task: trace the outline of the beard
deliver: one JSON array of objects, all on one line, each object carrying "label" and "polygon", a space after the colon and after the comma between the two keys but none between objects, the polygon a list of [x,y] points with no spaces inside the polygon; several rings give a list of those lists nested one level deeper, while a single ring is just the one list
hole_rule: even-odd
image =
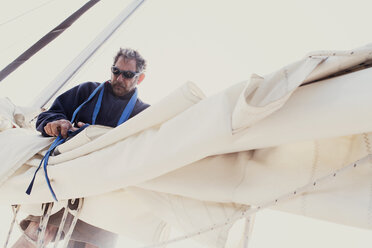
[{"label": "beard", "polygon": [[113,91],[116,96],[123,96],[131,91],[135,88],[135,81],[129,82],[131,83],[124,82],[120,82],[116,80],[114,81],[111,82],[111,83]]}]

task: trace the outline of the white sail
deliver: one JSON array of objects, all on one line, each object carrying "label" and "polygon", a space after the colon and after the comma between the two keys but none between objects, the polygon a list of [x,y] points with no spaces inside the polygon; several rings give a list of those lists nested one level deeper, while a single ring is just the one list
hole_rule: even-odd
[{"label": "white sail", "polygon": [[[305,11],[295,4],[286,2],[274,3],[240,3],[225,5],[220,3],[200,2],[175,3],[164,1],[149,3],[122,32],[124,36],[117,35],[95,58],[74,80],[76,84],[85,80],[106,80],[108,70],[96,70],[91,68],[104,68],[111,63],[112,53],[120,46],[133,46],[152,58],[145,85],[140,85],[142,94],[153,102],[169,94],[187,80],[195,81],[207,94],[231,87],[231,91],[223,90],[220,97],[229,92],[226,99],[230,99],[232,93],[249,92],[251,84],[242,84],[235,86],[236,82],[247,79],[253,70],[262,76],[313,49],[346,49],[370,42],[370,38],[363,27],[367,22],[368,13],[362,14],[369,9],[360,2],[348,7],[347,11],[341,10],[342,4],[336,7],[327,3],[308,5]],[[272,114],[261,116],[262,120],[241,118],[240,113],[255,111],[257,106],[244,108],[244,97],[233,98],[241,106],[234,109],[236,123],[234,137],[244,133],[243,138],[235,140],[233,145],[226,148],[216,149],[218,154],[261,148],[261,152],[254,152],[252,171],[268,164],[279,163],[276,172],[273,168],[272,173],[257,173],[256,181],[250,181],[239,188],[242,196],[250,182],[255,182],[257,195],[252,194],[252,198],[245,198],[244,203],[251,203],[262,191],[270,199],[277,193],[283,193],[291,187],[270,187],[265,182],[271,183],[288,166],[294,167],[300,159],[318,161],[311,164],[304,164],[306,171],[297,171],[295,185],[306,183],[334,169],[339,169],[338,165],[323,160],[340,141],[343,145],[334,154],[349,152],[350,158],[354,158],[348,146],[358,144],[365,147],[365,136],[357,136],[358,133],[367,132],[370,125],[368,118],[368,105],[363,105],[368,96],[368,84],[361,83],[360,87],[353,87],[355,78],[369,80],[369,70],[343,76],[342,82],[345,96],[335,94],[339,81],[335,79],[303,87],[296,91],[285,101],[286,105],[274,112],[276,106],[271,106]],[[176,170],[155,180],[145,182],[132,191],[139,197],[143,189],[160,191],[159,195],[146,195],[143,200],[156,199],[157,209],[161,209],[161,194],[182,194],[188,204],[192,204],[190,197],[202,191],[197,192],[187,185],[197,185],[205,180],[202,174],[199,179],[192,176],[186,180],[186,173],[193,175],[194,166],[186,166],[185,169]],[[51,50],[58,49],[58,42],[34,60],[38,67],[26,65],[4,84],[18,86],[20,82],[25,82],[27,86],[22,86],[22,91],[32,92],[37,81],[49,82],[66,65],[50,63],[46,68],[47,54],[58,55]],[[317,206],[312,204],[324,196],[328,201],[327,194],[312,193],[299,198],[290,204],[281,205],[283,210],[333,221],[341,209],[337,207],[341,205],[350,210],[356,207],[366,206],[365,202],[358,205],[358,200],[345,202],[332,197],[336,206],[328,206],[335,211],[326,216],[317,216]],[[348,193],[356,199],[368,199],[366,187],[354,194],[357,189],[352,177],[347,177],[342,180],[337,178],[336,186],[342,188],[343,182],[353,185]],[[210,184],[210,194],[202,195],[212,201],[231,200],[231,196],[218,195],[216,189],[220,184]],[[17,90],[15,96],[8,94],[15,103],[32,102],[38,93],[31,93],[25,97]],[[94,144],[108,146],[109,142],[103,144],[104,136],[112,137],[123,131],[104,130],[105,135],[91,137]],[[108,195],[90,199],[91,203],[86,205],[84,218],[89,218],[95,210],[93,203]],[[290,165],[283,162],[287,153],[305,153],[307,156],[294,157]],[[74,47],[67,50],[59,48],[64,53],[59,60],[69,62],[75,55],[68,54]],[[96,220],[101,225],[115,229],[117,223],[113,217],[108,223],[103,220]],[[196,101],[184,106],[191,112],[199,108],[196,103],[203,97],[196,97]],[[355,218],[347,224],[357,226],[368,219]],[[106,21],[112,21],[95,12],[96,24]],[[345,110],[350,116],[337,115],[342,108],[340,103],[348,103]],[[119,11],[113,0],[113,6],[104,12],[114,17],[113,10]],[[315,118],[317,110],[321,110],[316,123],[310,126],[310,120]],[[290,125],[282,125],[283,116],[292,120]],[[138,136],[132,131],[125,131],[123,137]],[[283,128],[281,133],[269,126],[278,124]],[[142,238],[148,243],[152,243],[151,238],[143,232]],[[98,146],[85,144],[85,153]],[[306,95],[307,91],[318,92],[315,102],[312,94]],[[353,56],[338,56],[345,57],[347,61],[354,63]],[[80,155],[78,151],[74,149],[65,153]],[[213,162],[206,158],[204,165],[212,166]],[[293,9],[291,13],[283,14],[282,9]],[[330,57],[322,65],[329,64],[333,57],[329,52]],[[343,166],[350,160],[345,157],[337,157],[344,161]],[[287,144],[279,149],[267,147],[272,146],[276,147],[283,143]],[[138,126],[144,130],[154,128],[151,126]],[[46,189],[40,196],[50,197]],[[31,197],[38,197],[36,187]],[[326,170],[321,169],[323,164],[331,166]],[[342,69],[343,62],[336,66],[337,70]],[[135,216],[148,216],[144,211]],[[251,143],[242,142],[251,136]],[[198,154],[199,158],[212,153]],[[254,203],[261,203],[258,199],[265,200],[258,197]],[[345,134],[344,138],[332,139]],[[172,9],[160,13],[157,9],[163,10]],[[216,175],[222,175],[220,171],[216,170]],[[343,18],[352,14],[353,18]],[[263,99],[257,94],[255,99]],[[326,104],[331,96],[331,104]],[[167,121],[159,117],[155,120]],[[160,219],[150,219],[155,223]],[[75,39],[74,45],[81,42]],[[236,172],[237,179],[242,175]],[[228,109],[224,109],[227,113],[232,114]],[[90,134],[95,130],[86,130]],[[210,61],[221,62],[209,64]],[[297,104],[304,101],[306,105]],[[40,182],[44,183],[40,174]],[[364,119],[358,119],[364,114]],[[263,78],[255,77],[258,81]],[[199,59],[198,55],[206,59]],[[269,8],[263,6],[269,4]]]},{"label": "white sail", "polygon": [[[104,205],[118,206],[127,204],[134,196],[136,204],[151,206],[152,215],[160,216],[163,221],[184,231],[210,247],[224,247],[229,229],[234,221],[262,207],[270,207],[348,225],[370,229],[372,224],[369,219],[370,183],[371,166],[369,157],[372,152],[370,146],[372,119],[368,113],[372,106],[369,79],[372,74],[372,69],[362,67],[353,72],[334,77],[335,70],[340,64],[352,68],[356,65],[367,64],[371,59],[371,45],[346,52],[320,53],[307,57],[276,72],[262,77],[254,76],[249,82],[237,84],[213,96],[205,98],[195,85],[190,83],[116,129],[90,127],[62,146],[59,155],[49,160],[48,173],[55,192],[60,200],[84,197],[87,205],[82,214],[82,219],[94,224],[96,217],[93,212],[110,207]],[[11,168],[0,189],[0,202],[12,204],[27,204],[53,201],[42,173],[38,175],[31,195],[27,197],[19,189],[26,187],[40,160],[36,157],[21,166],[11,161],[2,166]],[[128,229],[122,229],[114,220],[121,214],[116,211],[107,211],[105,218],[112,221],[98,223],[109,230],[128,235]],[[3,136],[15,143],[9,145],[26,151],[29,144],[12,136],[15,130],[2,131]],[[210,216],[210,221],[202,219],[205,209],[225,213],[219,218]],[[167,204],[174,205],[173,201],[189,205],[184,213],[176,208],[165,210]],[[212,231],[204,233],[209,226],[219,228],[219,235]],[[359,100],[346,100],[355,91]],[[352,126],[345,118],[345,114],[352,119]],[[131,216],[129,208],[122,214]],[[44,139],[31,133],[35,140]],[[328,173],[333,176],[323,182]],[[310,85],[299,86],[318,79]],[[10,153],[3,150],[2,157]],[[328,213],[330,208],[339,210]],[[219,226],[228,219],[226,226]],[[132,228],[130,233],[139,233]],[[184,220],[184,224],[179,223],[180,218]],[[18,172],[13,174],[15,165]],[[46,146],[42,142],[40,150]],[[233,211],[226,215],[229,208]],[[175,215],[177,219],[168,218]],[[257,209],[249,210],[249,206]],[[194,223],[190,227],[188,221]],[[187,221],[192,216],[196,218]]]}]

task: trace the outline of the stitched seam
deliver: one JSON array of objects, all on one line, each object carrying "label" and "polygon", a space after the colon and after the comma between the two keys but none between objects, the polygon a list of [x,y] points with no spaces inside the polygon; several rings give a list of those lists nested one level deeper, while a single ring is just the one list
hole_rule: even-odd
[{"label": "stitched seam", "polygon": [[[368,228],[372,228],[372,181],[371,179],[369,190],[369,202],[367,211],[367,225],[370,227]],[[363,132],[363,137],[365,145],[366,150],[369,156],[371,156],[372,154],[371,144],[369,139],[368,134],[364,133]],[[372,168],[371,163],[371,157],[369,158],[370,164],[370,168]]]},{"label": "stitched seam", "polygon": [[[311,166],[310,176],[308,182],[309,183],[311,183],[313,181],[314,181],[315,176],[317,173],[319,162],[319,143],[316,141],[314,141],[313,159],[312,168]],[[301,204],[301,208],[302,214],[306,216],[307,211],[308,195],[309,194],[304,193],[301,198],[302,198]]]}]

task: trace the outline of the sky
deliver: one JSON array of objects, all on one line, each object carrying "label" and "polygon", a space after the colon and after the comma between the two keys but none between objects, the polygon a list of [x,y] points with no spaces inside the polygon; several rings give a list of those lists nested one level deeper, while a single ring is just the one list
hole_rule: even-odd
[{"label": "sky", "polygon": [[[153,104],[189,80],[196,83],[207,96],[214,94],[238,82],[249,80],[251,73],[265,75],[304,57],[309,52],[320,50],[347,50],[362,46],[372,42],[372,35],[370,25],[372,1],[364,0],[345,1],[327,0],[284,0],[280,1],[268,0],[233,0],[229,1],[213,0],[147,0],[102,47],[86,64],[62,91],[82,82],[91,81],[102,82],[109,79],[112,59],[119,47],[131,47],[136,49],[147,59],[148,65],[145,79],[139,87],[140,99]],[[31,106],[41,92],[96,36],[131,0],[106,0],[97,4],[54,41],[0,83],[0,97],[9,97],[16,105]],[[368,247],[372,244],[371,231],[368,231],[271,211],[265,211],[257,217],[250,247],[316,247]],[[3,68],[22,52],[86,2],[82,0],[24,0],[10,1],[0,0],[0,67]]]}]

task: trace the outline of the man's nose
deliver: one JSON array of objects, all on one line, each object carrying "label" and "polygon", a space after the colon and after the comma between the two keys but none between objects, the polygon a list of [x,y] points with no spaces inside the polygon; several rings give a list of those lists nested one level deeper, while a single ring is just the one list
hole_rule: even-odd
[{"label": "man's nose", "polygon": [[120,74],[117,78],[118,80],[122,81],[126,80],[125,79],[122,73],[120,73]]}]

